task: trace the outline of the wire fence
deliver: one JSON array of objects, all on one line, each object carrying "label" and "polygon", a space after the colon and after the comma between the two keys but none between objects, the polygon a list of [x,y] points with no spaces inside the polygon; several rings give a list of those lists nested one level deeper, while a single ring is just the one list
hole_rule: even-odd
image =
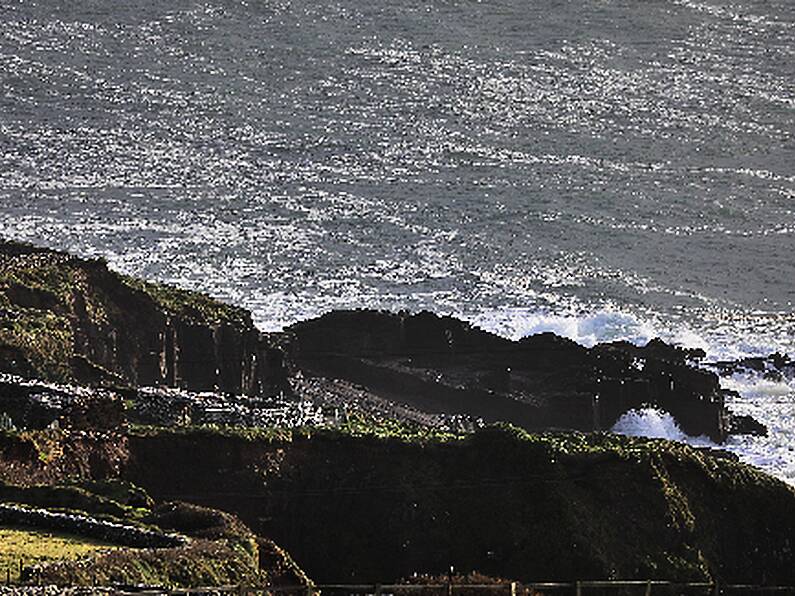
[{"label": "wire fence", "polygon": [[158,590],[120,591],[115,593],[126,596],[201,596],[231,594],[250,596],[266,595],[279,596],[394,596],[544,596],[548,594],[556,596],[606,596],[733,596],[751,595],[795,596],[795,586],[785,586],[742,584],[724,584],[709,582],[678,582],[655,580],[594,580],[596,581],[469,584],[444,583],[440,584],[328,584],[304,586],[282,586],[256,587],[240,585],[173,590]]},{"label": "wire fence", "polygon": [[[369,584],[326,584],[255,586],[242,584],[175,589],[141,586],[100,586],[94,580],[92,586],[120,596],[206,596],[232,594],[243,596],[508,596],[766,596],[795,596],[795,586],[758,584],[739,584],[714,582],[681,582],[662,580],[591,580],[556,582],[552,581],[526,583],[502,581],[478,584],[457,581],[452,577],[447,581],[431,583]],[[43,586],[34,567],[26,567],[22,559],[7,566],[0,582],[12,586]]]}]

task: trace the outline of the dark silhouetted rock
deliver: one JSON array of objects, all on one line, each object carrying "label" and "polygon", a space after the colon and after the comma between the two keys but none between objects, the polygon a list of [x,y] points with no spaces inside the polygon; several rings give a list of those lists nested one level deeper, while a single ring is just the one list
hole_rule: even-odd
[{"label": "dark silhouetted rock", "polygon": [[768,430],[766,426],[748,415],[740,415],[732,414],[730,418],[729,431],[732,434],[739,434],[759,436],[768,436]]},{"label": "dark silhouetted rock", "polygon": [[587,430],[608,430],[624,412],[652,404],[673,414],[684,432],[693,435],[705,434],[717,441],[723,441],[728,431],[724,399],[716,374],[693,367],[688,361],[704,355],[671,346],[654,339],[642,348],[625,342],[602,344],[589,349],[551,333],[542,333],[514,342],[476,328],[460,320],[425,312],[414,315],[364,311],[338,311],[289,327],[291,358],[297,367],[317,375],[348,380],[386,398],[428,412],[462,413],[489,421],[509,421],[529,430],[560,428]]}]

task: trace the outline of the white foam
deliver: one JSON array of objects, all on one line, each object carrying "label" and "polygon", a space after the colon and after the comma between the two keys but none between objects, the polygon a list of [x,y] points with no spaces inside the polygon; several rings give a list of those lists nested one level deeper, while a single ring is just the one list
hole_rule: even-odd
[{"label": "white foam", "polygon": [[743,373],[735,373],[730,376],[720,378],[721,388],[737,391],[744,398],[776,398],[795,394],[795,380],[773,380],[765,378],[761,374]]},{"label": "white foam", "polygon": [[683,432],[672,415],[662,410],[650,407],[631,410],[622,415],[612,428],[611,432],[627,436],[657,438],[686,443],[701,447],[715,447],[716,445],[705,436],[691,437]]},{"label": "white foam", "polygon": [[527,307],[504,307],[485,309],[473,314],[453,310],[455,314],[486,330],[511,339],[516,339],[542,332],[553,332],[588,347],[604,342],[626,341],[643,347],[651,338],[658,337],[670,344],[686,348],[705,350],[705,362],[728,361],[751,357],[765,356],[775,352],[790,353],[794,347],[789,334],[777,329],[775,333],[764,333],[759,327],[746,325],[732,320],[702,321],[703,326],[694,327],[683,321],[648,310],[633,311],[610,304],[602,305],[582,304],[575,300],[558,300],[556,304],[545,295],[536,294],[529,297],[537,303]]},{"label": "white foam", "polygon": [[556,314],[519,308],[512,308],[484,312],[471,319],[474,324],[489,331],[514,339],[545,332],[552,332],[588,347],[601,342],[624,340],[640,345],[644,344],[657,335],[654,326],[634,315],[617,310],[607,309],[586,315],[566,314]]},{"label": "white foam", "polygon": [[721,386],[738,392],[740,396],[728,396],[727,405],[732,412],[742,415],[749,415],[767,426],[769,436],[762,437],[738,435],[729,438],[726,445],[727,449],[739,455],[742,461],[758,466],[770,474],[790,484],[795,486],[795,437],[792,432],[795,422],[795,379],[783,379],[778,381],[765,378],[762,373],[750,371],[743,373],[735,373],[721,379]]},{"label": "white foam", "polygon": [[671,414],[651,407],[627,412],[616,422],[611,431],[618,434],[671,440],[686,443],[694,446],[720,448],[735,454],[745,463],[753,465],[795,487],[795,439],[791,432],[795,419],[795,389],[787,383],[768,380],[757,374],[736,374],[721,380],[721,385],[739,392],[740,396],[729,397],[726,404],[732,412],[739,415],[750,415],[767,426],[769,434],[765,437],[746,435],[731,435],[723,445],[716,445],[705,436],[693,437],[684,433]]}]

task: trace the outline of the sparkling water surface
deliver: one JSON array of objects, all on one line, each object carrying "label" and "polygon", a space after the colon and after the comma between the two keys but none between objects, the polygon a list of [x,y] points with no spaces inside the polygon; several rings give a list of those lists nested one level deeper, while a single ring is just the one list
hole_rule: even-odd
[{"label": "sparkling water surface", "polygon": [[[706,349],[713,359],[780,350],[795,355],[795,260],[795,5],[789,0],[610,0],[322,2],[292,1],[134,1],[120,3],[5,0],[0,5],[0,235],[105,258],[118,270],[203,291],[251,309],[260,328],[273,329],[339,307],[425,308],[459,315],[511,337],[549,328],[588,344],[619,337],[641,342],[655,336]],[[774,419],[795,421],[795,398],[787,392]],[[749,395],[746,407],[766,410]],[[793,446],[769,443],[773,451]]]}]

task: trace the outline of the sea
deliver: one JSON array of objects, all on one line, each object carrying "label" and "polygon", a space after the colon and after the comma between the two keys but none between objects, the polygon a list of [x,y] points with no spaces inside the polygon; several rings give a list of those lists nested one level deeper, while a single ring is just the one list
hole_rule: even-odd
[{"label": "sea", "polygon": [[[124,1],[1,0],[0,13],[0,236],[106,259],[115,270],[200,291],[251,310],[260,329],[275,330],[333,309],[362,307],[452,314],[510,338],[550,330],[586,345],[623,338],[641,344],[654,337],[707,351],[707,362],[779,352],[795,356],[795,4],[790,0],[303,0],[128,0]],[[733,411],[751,414],[770,427],[768,438],[732,437],[724,447],[795,486],[795,380],[736,375],[721,381],[741,395],[729,401]],[[627,414],[614,430],[704,444],[703,438],[685,436],[668,413],[649,409]]]}]

